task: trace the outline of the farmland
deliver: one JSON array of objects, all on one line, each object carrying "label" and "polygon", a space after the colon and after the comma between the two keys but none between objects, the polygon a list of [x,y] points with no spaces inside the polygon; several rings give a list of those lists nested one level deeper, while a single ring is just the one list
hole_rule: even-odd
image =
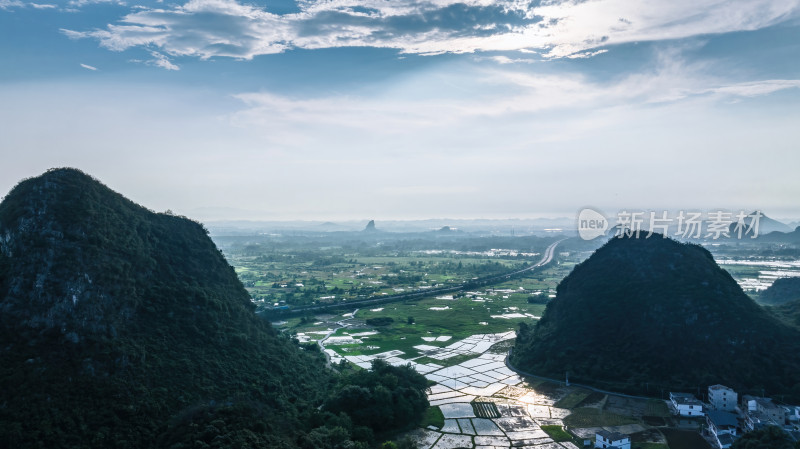
[{"label": "farmland", "polygon": [[[324,233],[308,235],[263,235],[244,237],[214,237],[216,241],[246,287],[261,312],[280,307],[292,308],[315,305],[338,304],[359,300],[459,285],[474,279],[505,273],[539,261],[545,249],[555,238],[526,236],[502,238],[475,236],[451,236],[407,234],[371,236],[354,233]],[[513,285],[515,296],[511,299],[527,299],[527,295],[549,293],[579,257],[573,253],[563,259],[559,270],[522,279]]]}]

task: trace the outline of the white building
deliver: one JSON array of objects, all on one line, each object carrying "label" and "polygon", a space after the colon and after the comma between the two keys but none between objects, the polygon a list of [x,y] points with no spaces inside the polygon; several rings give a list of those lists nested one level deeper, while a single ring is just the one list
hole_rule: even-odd
[{"label": "white building", "polygon": [[728,411],[732,412],[736,410],[738,399],[738,394],[730,388],[719,384],[708,387],[708,400],[712,409],[722,411]]},{"label": "white building", "polygon": [[596,431],[595,448],[608,448],[631,449],[631,440],[630,436],[615,432],[611,432],[604,430]]},{"label": "white building", "polygon": [[670,395],[671,406],[674,414],[686,417],[697,417],[704,416],[703,407],[702,403],[692,394],[671,392]]}]

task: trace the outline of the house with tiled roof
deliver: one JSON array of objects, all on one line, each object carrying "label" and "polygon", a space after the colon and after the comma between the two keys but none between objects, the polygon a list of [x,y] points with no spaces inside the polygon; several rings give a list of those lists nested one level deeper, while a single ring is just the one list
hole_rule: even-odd
[{"label": "house with tiled roof", "polygon": [[726,449],[730,447],[737,436],[738,420],[737,415],[729,412],[717,410],[712,410],[707,413],[706,418],[709,433],[715,442],[717,447],[721,449]]},{"label": "house with tiled roof", "polygon": [[631,440],[630,436],[616,432],[612,432],[604,430],[596,431],[595,438],[595,448],[631,449]]},{"label": "house with tiled roof", "polygon": [[670,406],[674,414],[686,417],[697,417],[704,416],[703,405],[694,395],[687,393],[670,392]]}]

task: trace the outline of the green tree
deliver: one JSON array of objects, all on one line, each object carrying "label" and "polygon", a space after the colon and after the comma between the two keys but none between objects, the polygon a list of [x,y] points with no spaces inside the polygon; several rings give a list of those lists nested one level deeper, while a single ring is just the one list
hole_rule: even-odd
[{"label": "green tree", "polygon": [[379,434],[411,427],[418,422],[423,412],[429,405],[425,392],[427,388],[427,380],[409,366],[393,366],[381,360],[373,360],[372,370],[362,370],[343,376],[336,390],[326,402],[325,409],[333,414],[344,413],[350,417],[354,425],[369,427]]},{"label": "green tree", "polygon": [[780,428],[776,426],[769,426],[761,429],[746,433],[731,446],[731,449],[796,449],[800,448],[800,442],[797,443],[793,442],[789,435]]}]

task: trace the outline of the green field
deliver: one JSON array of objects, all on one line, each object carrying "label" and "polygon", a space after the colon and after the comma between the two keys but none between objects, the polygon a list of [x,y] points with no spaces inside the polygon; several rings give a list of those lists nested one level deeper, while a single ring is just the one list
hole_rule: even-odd
[{"label": "green field", "polygon": [[441,429],[444,425],[444,416],[439,407],[433,406],[427,408],[420,423],[420,427],[427,427],[431,425]]},{"label": "green field", "polygon": [[[387,304],[376,308],[384,310],[360,309],[355,316],[358,322],[365,322],[368,318],[387,317],[394,319],[393,324],[373,328],[379,333],[363,338],[364,343],[359,345],[331,345],[330,348],[343,355],[362,355],[374,354],[392,350],[401,350],[409,356],[419,356],[419,352],[412,347],[422,344],[441,347],[447,346],[458,340],[477,334],[499,333],[517,329],[519,323],[532,321],[531,317],[511,318],[493,318],[492,315],[501,315],[511,312],[541,316],[544,305],[528,304],[526,300],[508,298],[483,302],[475,302],[468,298],[453,300],[427,299],[411,302]],[[304,325],[297,320],[290,320],[289,324],[294,332],[306,332],[310,329],[317,329],[312,325]],[[364,331],[364,329],[344,329],[336,330],[334,336],[343,336]],[[439,336],[452,336],[449,341],[424,341],[421,337],[437,337]],[[460,363],[456,358],[446,361],[448,365]],[[445,310],[430,310],[438,307],[449,307]],[[413,324],[408,323],[408,317],[413,317]]]},{"label": "green field", "polygon": [[658,443],[644,442],[642,443],[633,443],[632,445],[632,449],[671,449],[670,447],[665,444]]},{"label": "green field", "polygon": [[550,436],[553,440],[557,442],[572,441],[573,439],[572,435],[565,431],[562,426],[554,425],[542,425],[541,429]]},{"label": "green field", "polygon": [[560,408],[571,409],[575,408],[587,398],[588,398],[592,391],[581,389],[577,389],[572,391],[566,396],[554,404],[554,407]]},{"label": "green field", "polygon": [[669,409],[664,401],[658,400],[652,400],[648,401],[644,415],[663,418],[667,418],[671,416]]},{"label": "green field", "polygon": [[712,447],[695,431],[689,431],[673,429],[662,429],[662,432],[667,440],[668,446],[672,449],[709,449]]},{"label": "green field", "polygon": [[616,414],[595,408],[579,408],[572,410],[571,414],[564,419],[564,424],[570,427],[580,428],[593,427],[620,426],[618,425],[634,424],[639,421],[631,417]]},{"label": "green field", "polygon": [[[341,355],[370,355],[397,349],[405,353],[404,357],[417,357],[422,354],[413,346],[423,345],[443,347],[475,334],[491,334],[517,330],[520,322],[530,323],[543,314],[546,304],[528,303],[528,298],[551,295],[556,285],[571,269],[576,261],[571,260],[551,265],[540,271],[500,284],[460,293],[456,299],[438,299],[434,297],[411,301],[398,302],[369,307],[359,308],[354,318],[348,321],[350,327],[337,329],[333,335],[339,337],[375,330],[377,334],[359,338],[364,342],[359,344],[325,345]],[[348,317],[340,313],[333,315],[329,313],[312,316],[287,318],[276,324],[279,329],[291,333],[313,333],[338,328],[337,322]],[[416,361],[420,363],[435,363],[448,366],[464,362],[463,357],[458,356],[443,361],[429,360],[424,357]],[[393,323],[387,326],[368,326],[365,320],[384,317],[393,319]],[[434,337],[451,336],[449,341],[424,341],[422,337]],[[504,353],[510,348],[511,342],[502,344]],[[310,341],[315,341],[318,334],[309,334]]]}]

